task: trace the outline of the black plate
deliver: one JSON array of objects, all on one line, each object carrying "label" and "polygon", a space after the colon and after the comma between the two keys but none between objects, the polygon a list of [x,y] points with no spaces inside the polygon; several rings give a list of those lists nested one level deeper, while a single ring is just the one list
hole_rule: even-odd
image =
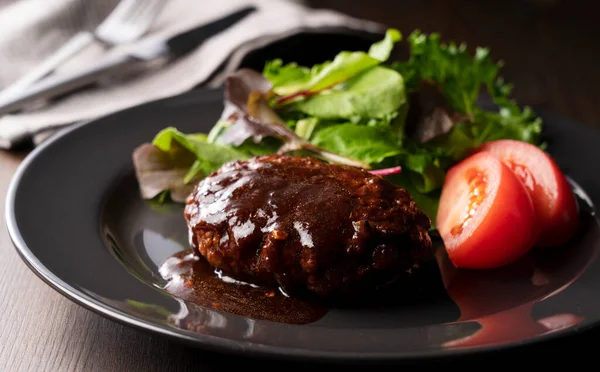
[{"label": "black plate", "polygon": [[32,270],[49,285],[75,302],[116,321],[182,340],[198,346],[226,351],[266,356],[301,356],[318,359],[341,360],[395,360],[460,354],[511,347],[575,333],[600,322],[600,263],[594,258],[600,246],[600,229],[593,210],[593,203],[600,203],[600,174],[590,172],[588,161],[600,158],[600,136],[590,128],[542,112],[549,151],[572,179],[580,197],[582,229],[568,246],[536,252],[506,270],[482,273],[457,272],[465,292],[471,292],[456,304],[444,290],[427,300],[408,305],[363,309],[332,310],[323,318],[308,325],[289,325],[248,318],[184,303],[160,289],[162,282],[156,268],[168,255],[186,248],[187,236],[181,206],[170,205],[158,208],[140,199],[132,169],[131,152],[136,146],[151,139],[163,127],[174,126],[185,132],[208,131],[220,114],[222,107],[222,90],[198,91],[137,107],[63,131],[38,148],[22,163],[11,184],[6,203],[6,214],[9,232],[19,253]]}]

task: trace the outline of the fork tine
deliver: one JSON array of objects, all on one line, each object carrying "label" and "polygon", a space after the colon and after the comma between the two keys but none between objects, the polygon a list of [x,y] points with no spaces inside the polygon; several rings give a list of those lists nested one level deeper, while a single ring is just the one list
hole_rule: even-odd
[{"label": "fork tine", "polygon": [[146,31],[160,12],[160,10],[165,4],[167,0],[145,0],[145,6],[138,9],[138,11],[131,15],[130,20],[129,18],[128,23],[137,25],[136,26],[141,30],[138,32],[142,33]]},{"label": "fork tine", "polygon": [[166,0],[122,0],[123,7],[112,12],[116,15],[110,14],[108,21],[102,23],[95,31],[98,38],[103,41],[111,44],[124,43],[132,41],[136,39],[147,31],[155,18],[159,14],[162,7],[166,4]]},{"label": "fork tine", "polygon": [[133,9],[138,8],[140,3],[144,3],[144,1],[132,0],[121,0],[107,17],[97,28],[106,28],[111,27],[113,23],[117,23],[124,19],[128,19],[127,18]]}]

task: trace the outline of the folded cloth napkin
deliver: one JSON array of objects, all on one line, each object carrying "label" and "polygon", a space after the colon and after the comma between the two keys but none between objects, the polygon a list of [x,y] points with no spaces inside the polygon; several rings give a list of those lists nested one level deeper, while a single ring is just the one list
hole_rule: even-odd
[{"label": "folded cloth napkin", "polygon": [[[384,27],[376,23],[350,17],[333,11],[309,8],[299,1],[285,0],[238,0],[214,1],[164,0],[168,1],[145,38],[162,38],[223,16],[243,6],[254,4],[258,10],[232,27],[208,40],[191,53],[162,68],[123,81],[108,83],[70,95],[48,106],[0,118],[0,148],[10,149],[24,140],[45,138],[44,134],[66,125],[95,118],[150,101],[179,94],[200,86],[214,87],[220,85],[227,74],[233,70],[245,54],[254,49],[300,32],[332,27],[371,33],[384,32]],[[117,0],[107,0],[90,2],[86,0],[18,0],[0,9],[0,90],[34,66],[79,30],[92,29],[116,6]],[[75,57],[59,69],[57,73],[71,70],[90,63],[109,53],[123,53],[129,46],[120,46],[107,51],[101,45],[93,45]]]}]

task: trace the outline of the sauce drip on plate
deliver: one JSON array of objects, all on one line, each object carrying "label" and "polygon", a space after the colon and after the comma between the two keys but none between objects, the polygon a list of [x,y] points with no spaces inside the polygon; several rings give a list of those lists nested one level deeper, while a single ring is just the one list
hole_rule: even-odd
[{"label": "sauce drip on plate", "polygon": [[160,266],[160,272],[164,279],[168,281],[165,290],[177,297],[198,305],[247,317],[291,324],[305,324],[313,322],[324,316],[327,312],[327,307],[307,300],[289,297],[279,290],[275,288],[260,287],[233,279],[221,274],[213,268],[202,258],[195,256],[191,250],[187,250],[170,257]]}]

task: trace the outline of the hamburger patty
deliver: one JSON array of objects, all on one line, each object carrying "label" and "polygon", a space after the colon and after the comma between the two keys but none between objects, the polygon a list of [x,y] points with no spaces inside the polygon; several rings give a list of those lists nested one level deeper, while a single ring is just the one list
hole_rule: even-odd
[{"label": "hamburger patty", "polygon": [[288,293],[310,292],[323,297],[335,294],[354,294],[373,291],[396,278],[432,255],[432,244],[428,232],[430,220],[417,206],[407,191],[378,176],[354,167],[329,164],[307,157],[271,155],[256,157],[247,161],[236,161],[224,165],[216,172],[201,181],[187,199],[185,213],[190,235],[190,242],[196,254],[203,256],[208,263],[226,275],[242,281],[268,286],[279,286]]}]

